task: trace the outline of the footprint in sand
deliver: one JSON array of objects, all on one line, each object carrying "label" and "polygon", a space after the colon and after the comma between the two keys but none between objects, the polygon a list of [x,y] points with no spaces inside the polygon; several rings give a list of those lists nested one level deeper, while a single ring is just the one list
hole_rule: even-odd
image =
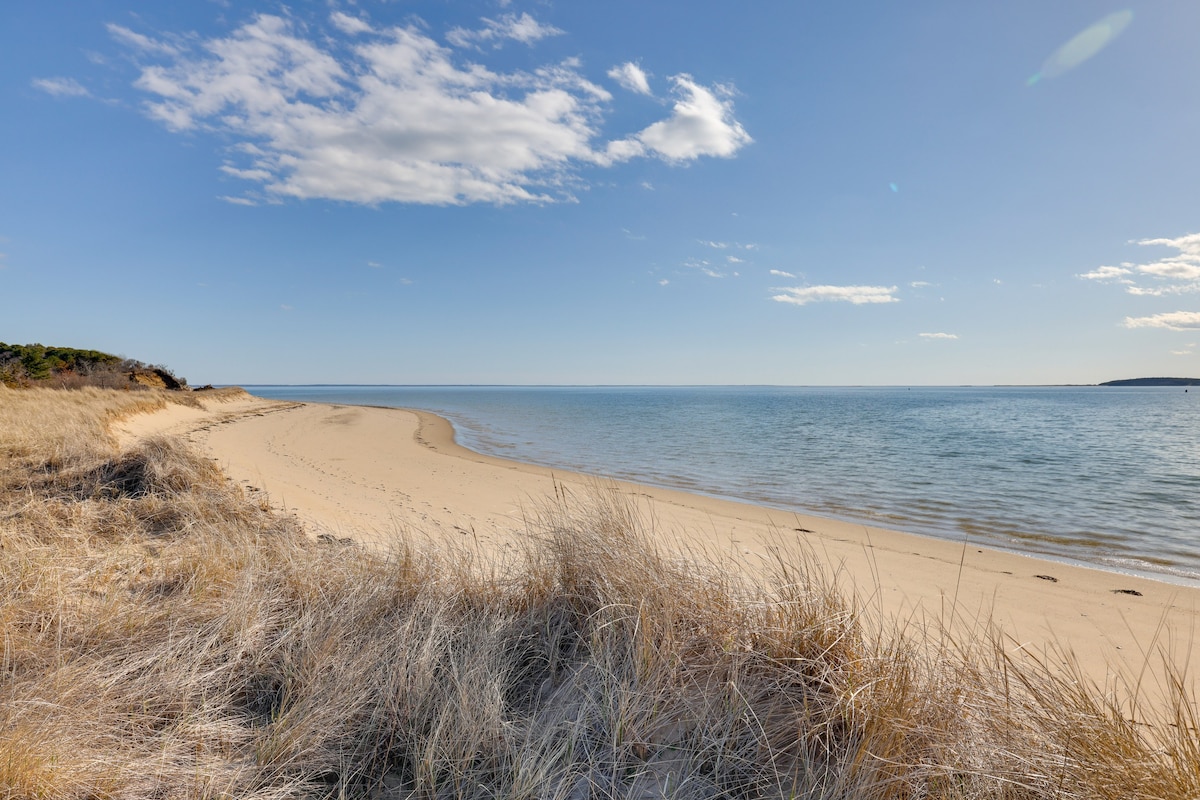
[{"label": "footprint in sand", "polygon": [[1140,597],[1144,595],[1140,591],[1129,589],[1114,589],[1110,591],[1115,594],[1122,594]]}]

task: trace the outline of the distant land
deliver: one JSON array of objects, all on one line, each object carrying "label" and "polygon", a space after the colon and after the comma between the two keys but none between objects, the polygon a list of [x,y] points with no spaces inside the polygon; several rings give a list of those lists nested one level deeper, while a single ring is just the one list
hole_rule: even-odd
[{"label": "distant land", "polygon": [[1102,386],[1126,387],[1133,386],[1195,386],[1200,385],[1200,378],[1154,377],[1115,380],[1098,384]]}]

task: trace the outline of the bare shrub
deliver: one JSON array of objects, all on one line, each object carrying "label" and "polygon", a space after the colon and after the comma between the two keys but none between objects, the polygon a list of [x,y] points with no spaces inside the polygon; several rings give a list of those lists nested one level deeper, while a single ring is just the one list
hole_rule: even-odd
[{"label": "bare shrub", "polygon": [[820,565],[779,560],[772,579],[749,583],[716,559],[661,550],[632,505],[604,488],[580,499],[561,492],[530,525],[527,551],[505,563],[484,562],[476,553],[409,538],[385,558],[352,546],[310,540],[298,526],[243,495],[205,460],[172,440],[154,440],[118,453],[104,434],[108,419],[158,403],[115,392],[47,393],[31,407],[0,388],[0,628],[4,635],[0,673],[0,794],[6,797],[739,798],[1185,798],[1200,795],[1195,706],[1180,675],[1164,671],[1177,690],[1168,709],[1134,708],[1054,665],[1011,661],[998,641],[955,643],[904,630],[873,634]]}]

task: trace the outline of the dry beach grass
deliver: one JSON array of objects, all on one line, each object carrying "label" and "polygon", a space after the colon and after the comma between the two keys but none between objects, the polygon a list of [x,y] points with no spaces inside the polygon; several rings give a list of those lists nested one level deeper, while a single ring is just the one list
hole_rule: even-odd
[{"label": "dry beach grass", "polygon": [[231,483],[209,460],[172,438],[151,439],[121,451],[107,432],[114,420],[171,402],[167,393],[0,389],[0,795],[14,798],[233,797],[524,798],[791,797],[834,798],[1187,798],[1200,796],[1200,757],[1194,701],[1174,667],[1147,664],[1172,691],[1168,702],[1140,706],[1135,694],[1105,692],[1061,664],[1014,657],[999,640],[956,641],[938,632],[871,621],[816,562],[779,559],[766,579],[745,580],[710,556],[663,551],[634,507],[601,487],[584,497],[562,490],[530,518],[524,547],[502,560],[412,535],[385,554],[306,534],[299,524]]}]

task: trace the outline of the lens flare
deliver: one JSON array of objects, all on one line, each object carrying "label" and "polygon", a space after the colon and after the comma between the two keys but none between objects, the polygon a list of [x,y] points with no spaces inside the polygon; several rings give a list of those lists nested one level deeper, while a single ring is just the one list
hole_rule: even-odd
[{"label": "lens flare", "polygon": [[1044,79],[1057,77],[1079,66],[1094,56],[1112,42],[1128,27],[1134,16],[1133,11],[1126,9],[1108,15],[1079,33],[1056,50],[1043,64],[1040,70],[1028,79],[1027,84],[1031,86]]}]

